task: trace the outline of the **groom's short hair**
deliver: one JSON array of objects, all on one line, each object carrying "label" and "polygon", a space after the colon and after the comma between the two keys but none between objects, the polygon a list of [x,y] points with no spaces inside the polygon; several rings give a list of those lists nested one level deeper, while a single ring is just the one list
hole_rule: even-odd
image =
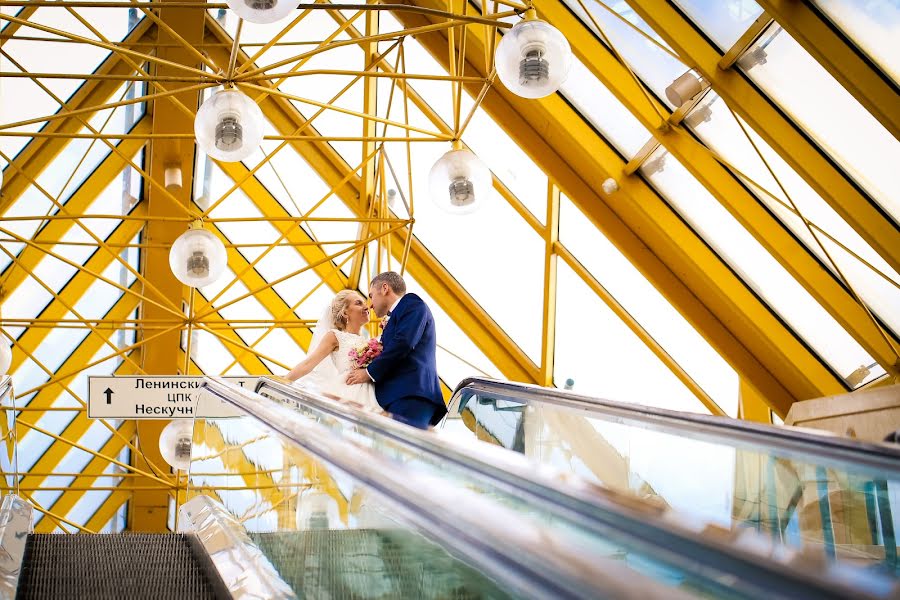
[{"label": "groom's short hair", "polygon": [[405,294],[407,289],[405,282],[400,274],[392,271],[388,271],[379,274],[373,278],[370,285],[373,286],[381,285],[383,283],[387,283],[394,293],[401,296]]}]

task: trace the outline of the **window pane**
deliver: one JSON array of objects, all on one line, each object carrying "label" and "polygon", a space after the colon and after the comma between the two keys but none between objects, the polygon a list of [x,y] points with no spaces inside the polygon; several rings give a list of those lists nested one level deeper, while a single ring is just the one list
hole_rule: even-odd
[{"label": "window pane", "polygon": [[642,167],[642,173],[709,244],[774,311],[841,376],[845,378],[860,366],[870,366],[875,362],[868,354],[732,216],[688,172],[676,159],[663,149],[658,149]]},{"label": "window pane", "polygon": [[585,216],[572,202],[563,196],[560,209],[560,239],[566,247],[691,377],[728,414],[736,417],[738,398],[738,375],[685,319]]},{"label": "window pane", "polygon": [[676,2],[706,34],[710,36],[723,53],[728,51],[758,17],[763,11],[753,0],[676,0]]},{"label": "window pane", "polygon": [[574,391],[616,401],[634,403],[676,410],[704,413],[709,413],[697,399],[590,289],[564,262],[558,265],[555,368],[554,377],[558,384],[569,378],[574,379]]},{"label": "window pane", "polygon": [[900,81],[900,54],[896,53],[897,34],[900,29],[900,3],[896,0],[872,0],[852,2],[845,0],[811,0],[818,8],[881,67],[896,83]]},{"label": "window pane", "polygon": [[900,188],[897,183],[896,168],[900,161],[900,143],[837,82],[785,31],[774,24],[748,51],[738,63],[742,70],[778,104],[889,213],[900,223]]},{"label": "window pane", "polygon": [[[597,2],[585,2],[586,6],[604,34],[629,66],[661,100],[671,106],[665,95],[665,89],[677,78],[689,70],[685,64],[659,47],[629,25],[631,23],[659,43],[664,45],[658,35],[650,29],[642,19],[623,2],[617,3],[612,7],[629,23],[624,22],[620,17],[612,14]],[[592,22],[576,0],[564,0],[566,4],[581,20],[590,29],[603,38],[594,26]]]},{"label": "window pane", "polygon": [[[834,241],[818,230],[817,236],[853,287],[876,314],[896,332],[900,330],[900,282],[900,276],[763,140],[744,123],[753,141],[775,173],[802,215],[840,243]],[[747,179],[746,184],[757,196],[827,268],[838,274],[799,216],[789,209],[790,203],[722,100],[712,92],[688,114],[685,122],[708,146],[765,190],[758,188]],[[841,246],[845,246],[881,272],[884,277],[871,269]],[[781,202],[776,201],[769,194],[775,195]]]}]

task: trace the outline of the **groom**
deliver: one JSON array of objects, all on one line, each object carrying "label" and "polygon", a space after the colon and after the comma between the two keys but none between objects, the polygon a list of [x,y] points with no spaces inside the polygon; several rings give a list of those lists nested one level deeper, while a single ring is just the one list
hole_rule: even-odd
[{"label": "groom", "polygon": [[369,294],[376,316],[388,318],[382,334],[383,352],[365,369],[352,370],[345,381],[349,385],[374,381],[376,401],[397,420],[424,429],[439,422],[447,412],[443,399],[436,369],[436,339],[434,319],[428,307],[416,294],[406,293],[406,284],[398,273],[389,271],[379,274],[370,283]]}]

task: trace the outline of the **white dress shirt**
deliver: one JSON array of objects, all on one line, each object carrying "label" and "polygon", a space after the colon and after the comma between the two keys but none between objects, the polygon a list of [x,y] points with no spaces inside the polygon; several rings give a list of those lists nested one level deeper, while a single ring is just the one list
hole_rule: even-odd
[{"label": "white dress shirt", "polygon": [[[396,308],[401,300],[402,300],[403,296],[401,296],[395,301],[389,309],[388,314],[388,316],[396,310]],[[375,381],[373,377],[369,374],[368,369],[365,369],[366,373],[369,377],[372,382],[374,383]]]}]

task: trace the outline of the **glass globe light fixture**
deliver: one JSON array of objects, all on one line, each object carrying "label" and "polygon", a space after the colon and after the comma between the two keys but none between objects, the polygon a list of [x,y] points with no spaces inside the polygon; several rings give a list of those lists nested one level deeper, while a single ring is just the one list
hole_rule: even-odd
[{"label": "glass globe light fixture", "polygon": [[226,0],[227,5],[241,18],[253,23],[264,24],[275,22],[284,18],[299,6],[299,0]]},{"label": "glass globe light fixture", "polygon": [[462,148],[461,142],[454,142],[453,148],[442,156],[433,166],[429,175],[429,187],[431,199],[438,207],[452,214],[466,214],[476,211],[492,191],[492,177],[489,168],[469,150]]},{"label": "glass globe light fixture", "polygon": [[201,150],[212,158],[226,162],[238,162],[248,157],[260,146],[263,136],[263,115],[257,104],[245,94],[235,88],[226,88],[217,92],[203,103],[197,113],[194,124],[195,137]]},{"label": "glass globe light fixture", "polygon": [[164,460],[175,469],[188,471],[190,465],[193,434],[193,420],[174,420],[167,424],[160,434],[159,443],[160,451]]},{"label": "glass globe light fixture", "polygon": [[7,341],[0,336],[0,376],[7,374],[11,366],[12,358],[12,354],[10,346],[5,342]]},{"label": "glass globe light fixture", "polygon": [[210,232],[200,228],[192,228],[177,238],[170,249],[169,258],[170,267],[176,278],[185,285],[196,288],[208,285],[216,281],[223,273],[227,264],[227,253],[223,242]]},{"label": "glass globe light fixture", "polygon": [[544,97],[556,92],[567,77],[572,61],[572,52],[569,44],[560,31],[544,21],[537,19],[535,12],[532,8],[526,12],[525,19],[504,34],[496,49],[495,61],[498,75],[505,87],[518,96],[533,99]]}]

